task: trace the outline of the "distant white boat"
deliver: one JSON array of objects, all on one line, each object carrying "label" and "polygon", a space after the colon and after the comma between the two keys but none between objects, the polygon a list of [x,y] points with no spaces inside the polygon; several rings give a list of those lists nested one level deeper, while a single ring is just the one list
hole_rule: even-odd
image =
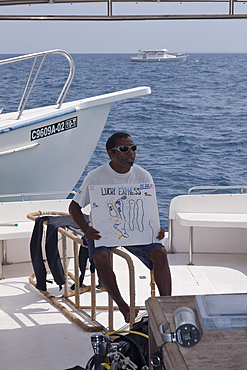
[{"label": "distant white boat", "polygon": [[139,50],[139,54],[135,57],[130,57],[130,60],[134,62],[182,62],[186,60],[187,59],[187,55],[183,55],[179,54],[177,55],[167,54],[167,49],[160,49],[156,50]]}]

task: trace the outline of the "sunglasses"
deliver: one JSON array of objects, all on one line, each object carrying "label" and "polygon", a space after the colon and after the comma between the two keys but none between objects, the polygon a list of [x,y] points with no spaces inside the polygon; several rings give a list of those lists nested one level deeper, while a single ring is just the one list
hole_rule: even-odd
[{"label": "sunglasses", "polygon": [[137,145],[133,144],[135,145],[129,145],[131,146],[125,145],[124,145],[110,149],[113,150],[117,150],[122,153],[127,153],[130,149],[133,153],[134,152],[137,150]]}]

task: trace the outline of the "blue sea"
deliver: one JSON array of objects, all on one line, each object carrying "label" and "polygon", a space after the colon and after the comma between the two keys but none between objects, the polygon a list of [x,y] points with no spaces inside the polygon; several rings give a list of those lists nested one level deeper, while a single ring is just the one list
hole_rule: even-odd
[{"label": "blue sea", "polygon": [[[169,203],[173,197],[187,193],[188,189],[194,186],[216,186],[247,185],[247,54],[191,54],[185,63],[130,63],[130,54],[74,54],[73,57],[76,69],[75,76],[67,96],[66,101],[142,86],[150,86],[152,91],[151,95],[119,102],[113,104],[103,132],[96,149],[87,167],[75,187],[76,190],[87,172],[108,160],[105,145],[107,138],[116,131],[125,131],[130,133],[138,147],[136,158],[136,163],[142,166],[152,174],[156,187],[161,224],[167,229],[168,211]],[[62,56],[47,56],[53,59],[52,68],[44,67],[29,101],[29,106],[38,105],[54,104],[61,90],[68,72],[67,62],[62,66]],[[23,83],[27,78],[29,71],[23,63],[18,64],[18,77],[13,65],[1,66],[0,71],[1,82],[0,107],[4,107],[4,112],[16,109],[23,89]],[[11,57],[2,54],[1,59]],[[76,155],[76,151],[71,156]]]}]

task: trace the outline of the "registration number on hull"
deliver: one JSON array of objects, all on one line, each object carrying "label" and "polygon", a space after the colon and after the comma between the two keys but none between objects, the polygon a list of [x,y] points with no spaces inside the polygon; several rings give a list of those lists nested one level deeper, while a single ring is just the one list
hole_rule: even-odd
[{"label": "registration number on hull", "polygon": [[74,117],[69,119],[59,122],[45,126],[32,130],[31,131],[31,141],[37,140],[38,139],[43,138],[56,134],[72,129],[77,127],[77,117]]}]

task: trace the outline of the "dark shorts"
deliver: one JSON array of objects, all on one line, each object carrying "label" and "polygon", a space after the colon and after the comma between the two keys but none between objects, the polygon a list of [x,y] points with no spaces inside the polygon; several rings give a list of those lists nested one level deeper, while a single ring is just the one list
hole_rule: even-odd
[{"label": "dark shorts", "polygon": [[[158,247],[164,247],[161,243],[157,242],[158,243],[152,243],[147,245],[125,246],[124,248],[137,257],[151,270],[153,270],[153,263],[148,257],[149,253],[154,249]],[[103,246],[99,247],[95,247],[94,242],[89,240],[84,237],[83,236],[83,241],[86,246],[88,246],[89,260],[92,263],[93,258],[94,254],[95,254],[102,251],[106,251],[109,256],[111,248],[112,247],[107,247]]]}]

